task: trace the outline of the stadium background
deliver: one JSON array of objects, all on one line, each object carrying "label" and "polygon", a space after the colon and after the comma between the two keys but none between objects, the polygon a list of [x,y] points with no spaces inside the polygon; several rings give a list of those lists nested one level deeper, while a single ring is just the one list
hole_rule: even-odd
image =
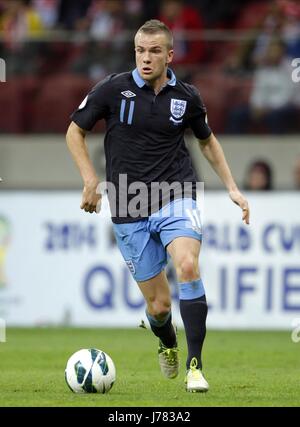
[{"label": "stadium background", "polygon": [[[69,156],[64,136],[69,123],[69,116],[93,85],[109,73],[129,70],[134,67],[133,34],[146,19],[160,18],[172,28],[176,42],[173,68],[177,76],[197,86],[207,107],[209,124],[220,141],[237,182],[249,199],[251,210],[251,223],[249,228],[242,224],[240,210],[230,202],[219,180],[201,154],[191,134],[187,134],[187,142],[199,180],[205,182],[205,198],[203,220],[205,238],[200,263],[210,308],[208,326],[213,338],[214,330],[243,329],[251,342],[251,330],[283,330],[285,335],[268,336],[275,349],[290,345],[294,357],[300,346],[292,342],[292,333],[298,332],[300,313],[300,144],[300,84],[294,59],[300,57],[300,6],[297,0],[244,1],[202,0],[185,1],[109,0],[34,0],[30,1],[0,0],[0,57],[6,62],[6,76],[0,84],[0,175],[3,180],[0,185],[0,315],[4,342],[4,325],[8,326],[7,343],[0,348],[2,352],[9,344],[10,328],[24,326],[40,336],[49,334],[54,327],[136,328],[145,316],[143,301],[115,245],[108,211],[105,205],[100,216],[90,216],[79,210],[82,185],[79,174]],[[101,122],[88,138],[91,155],[100,177],[104,179],[103,126]],[[173,292],[175,321],[181,325],[177,304],[176,277],[170,264],[168,273]],[[74,351],[83,343],[74,332]],[[11,329],[11,337],[19,337],[19,329]],[[103,329],[105,346],[111,344]]]}]

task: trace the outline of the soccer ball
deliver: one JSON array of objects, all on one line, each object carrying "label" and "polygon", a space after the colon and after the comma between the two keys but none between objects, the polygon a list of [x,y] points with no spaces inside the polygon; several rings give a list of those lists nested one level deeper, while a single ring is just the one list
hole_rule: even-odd
[{"label": "soccer ball", "polygon": [[72,391],[76,393],[107,393],[112,387],[116,378],[116,372],[114,364],[109,355],[103,351],[94,348],[90,349],[82,349],[74,353],[68,360],[65,371],[65,379],[67,384]]}]

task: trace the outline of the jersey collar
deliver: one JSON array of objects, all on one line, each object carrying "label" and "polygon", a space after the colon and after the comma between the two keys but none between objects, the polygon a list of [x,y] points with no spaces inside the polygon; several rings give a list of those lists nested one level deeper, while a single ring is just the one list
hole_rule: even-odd
[{"label": "jersey collar", "polygon": [[[134,80],[137,85],[137,86],[141,88],[147,84],[142,78],[139,73],[137,68],[136,68],[132,71],[132,75]],[[168,76],[170,80],[167,83],[167,85],[174,86],[176,85],[176,77],[173,71],[169,68],[167,70],[167,76]]]}]

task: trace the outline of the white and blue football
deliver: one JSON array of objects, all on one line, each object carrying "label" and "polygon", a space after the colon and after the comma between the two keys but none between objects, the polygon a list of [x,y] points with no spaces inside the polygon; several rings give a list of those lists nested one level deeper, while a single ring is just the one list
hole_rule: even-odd
[{"label": "white and blue football", "polygon": [[116,370],[113,362],[109,355],[103,351],[98,349],[93,348],[91,349],[82,349],[74,353],[68,360],[65,371],[65,380],[70,389],[75,393],[107,393],[112,387],[116,379]]}]

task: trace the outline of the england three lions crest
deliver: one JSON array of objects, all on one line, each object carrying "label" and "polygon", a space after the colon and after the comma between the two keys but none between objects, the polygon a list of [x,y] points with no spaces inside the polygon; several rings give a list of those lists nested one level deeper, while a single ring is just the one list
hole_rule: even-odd
[{"label": "england three lions crest", "polygon": [[170,107],[171,113],[174,118],[178,119],[182,118],[186,110],[187,102],[188,101],[176,99],[171,99],[171,103]]}]

